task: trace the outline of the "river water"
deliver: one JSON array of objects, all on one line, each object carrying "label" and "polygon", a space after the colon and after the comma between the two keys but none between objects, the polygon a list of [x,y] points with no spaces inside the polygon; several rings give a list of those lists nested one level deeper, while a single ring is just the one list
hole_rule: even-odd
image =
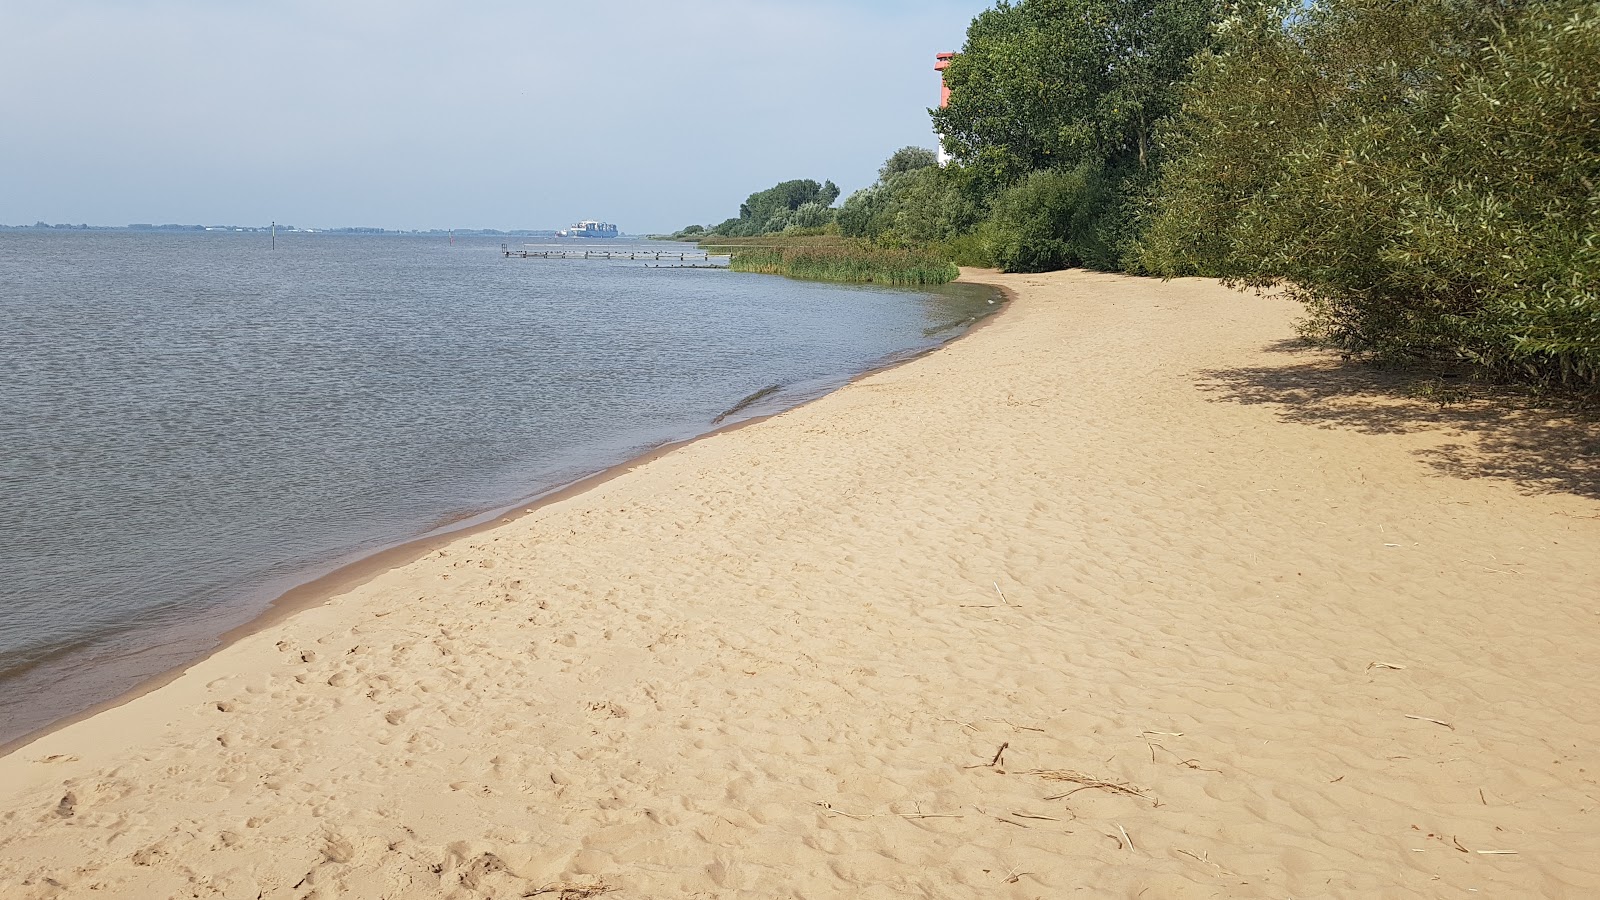
[{"label": "river water", "polygon": [[[993,307],[989,293],[962,286],[931,290],[871,289],[719,271],[648,268],[641,264],[502,258],[499,239],[279,234],[275,250],[265,234],[0,231],[0,698],[0,744],[106,700],[215,648],[219,635],[260,615],[275,594],[336,566],[482,512],[511,505],[674,440],[696,436],[750,395],[779,386],[731,418],[776,411],[828,390],[857,373],[949,339]],[[566,244],[625,250],[625,240]]]}]

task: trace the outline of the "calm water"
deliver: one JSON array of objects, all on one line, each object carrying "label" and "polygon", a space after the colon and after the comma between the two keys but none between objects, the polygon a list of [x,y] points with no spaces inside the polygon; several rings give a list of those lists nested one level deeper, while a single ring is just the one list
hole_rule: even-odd
[{"label": "calm water", "polygon": [[259,614],[273,594],[354,556],[424,534],[446,522],[513,503],[666,442],[700,433],[738,401],[772,384],[784,388],[748,413],[790,406],[886,359],[948,339],[992,306],[975,290],[870,290],[719,271],[647,269],[637,264],[501,259],[498,240],[280,234],[275,253],[262,235],[0,232],[0,587],[0,744],[98,702],[210,649],[219,634]]}]

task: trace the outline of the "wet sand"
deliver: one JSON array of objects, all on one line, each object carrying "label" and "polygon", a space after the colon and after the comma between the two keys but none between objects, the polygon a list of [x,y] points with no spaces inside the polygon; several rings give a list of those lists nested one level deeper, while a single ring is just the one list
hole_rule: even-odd
[{"label": "wet sand", "polygon": [[1600,602],[1600,489],[1592,425],[1545,413],[1414,399],[1394,380],[1291,345],[1293,306],[1195,280],[1164,283],[1082,273],[1006,277],[972,273],[1016,298],[994,322],[944,349],[771,419],[694,442],[499,526],[467,534],[238,641],[151,693],[45,736],[0,760],[0,881],[6,896],[513,897],[614,888],[616,897],[1466,896],[1590,896],[1600,891]]}]

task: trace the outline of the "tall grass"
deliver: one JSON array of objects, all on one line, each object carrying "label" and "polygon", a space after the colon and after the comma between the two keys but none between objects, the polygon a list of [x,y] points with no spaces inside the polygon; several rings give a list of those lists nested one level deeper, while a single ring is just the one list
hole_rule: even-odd
[{"label": "tall grass", "polygon": [[826,236],[802,237],[769,235],[755,238],[723,239],[703,244],[707,249],[732,253],[730,268],[736,271],[782,275],[798,278],[848,283],[867,283],[902,286],[946,284],[959,276],[959,269],[947,258],[927,249],[896,249],[880,247],[865,241]]}]

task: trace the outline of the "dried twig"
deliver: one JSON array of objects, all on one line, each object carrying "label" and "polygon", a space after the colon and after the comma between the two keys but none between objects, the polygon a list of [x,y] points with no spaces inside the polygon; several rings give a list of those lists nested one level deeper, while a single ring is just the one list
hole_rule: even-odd
[{"label": "dried twig", "polygon": [[1473,560],[1461,559],[1462,562],[1478,566],[1484,570],[1498,574],[1517,576],[1523,576],[1521,572],[1503,570],[1494,568]]},{"label": "dried twig", "polygon": [[1518,855],[1519,851],[1499,850],[1479,850],[1475,852],[1480,855]]},{"label": "dried twig", "polygon": [[992,582],[1003,603],[1008,607],[1013,606],[999,587],[997,581],[996,582]]},{"label": "dried twig", "polygon": [[1054,821],[1058,822],[1063,820],[1054,817],[1016,812],[1011,812],[1010,815],[1020,818],[1048,821]]},{"label": "dried twig", "polygon": [[1128,849],[1131,850],[1135,849],[1131,838],[1123,827],[1118,822],[1117,826],[1123,837],[1126,840]]},{"label": "dried twig", "polygon": [[592,885],[578,885],[567,883],[559,883],[538,888],[521,896],[525,898],[551,894],[559,895],[558,900],[581,900],[613,892],[618,889],[601,883]]},{"label": "dried twig", "polygon": [[1454,726],[1447,722],[1442,721],[1438,719],[1424,716],[1406,714],[1404,718],[1430,722],[1450,729],[1455,730]]},{"label": "dried twig", "polygon": [[1204,856],[1179,848],[1174,848],[1178,852],[1216,869],[1220,875],[1231,875],[1235,874],[1225,869],[1219,864],[1209,860],[1209,851]]},{"label": "dried twig", "polygon": [[986,767],[997,768],[1001,765],[1004,752],[1009,746],[1009,742],[1005,742],[999,747],[990,763],[986,764],[975,764],[962,767],[966,769],[982,768]]},{"label": "dried twig", "polygon": [[1028,828],[1031,827],[1022,822],[988,813],[983,813],[1000,822],[1018,827]]},{"label": "dried twig", "polygon": [[1368,664],[1367,670],[1377,669],[1400,670],[1405,670],[1406,666],[1375,662]]},{"label": "dried twig", "polygon": [[1035,770],[1027,774],[1037,775],[1047,780],[1068,782],[1081,785],[1072,791],[1046,798],[1048,800],[1063,799],[1083,790],[1092,789],[1100,789],[1147,799],[1151,799],[1143,789],[1127,783],[1110,781],[1071,770]]},{"label": "dried twig", "polygon": [[1200,771],[1217,772],[1221,771],[1201,766],[1196,759],[1190,758],[1185,758],[1161,744],[1151,742],[1147,742],[1147,746],[1151,747],[1151,754],[1152,762],[1155,762],[1155,757],[1154,750],[1158,748],[1178,758],[1179,764],[1191,769]]},{"label": "dried twig", "polygon": [[837,809],[831,806],[831,804],[825,801],[816,801],[816,805],[828,812],[854,819],[863,820],[870,818],[872,816],[854,814]]}]

